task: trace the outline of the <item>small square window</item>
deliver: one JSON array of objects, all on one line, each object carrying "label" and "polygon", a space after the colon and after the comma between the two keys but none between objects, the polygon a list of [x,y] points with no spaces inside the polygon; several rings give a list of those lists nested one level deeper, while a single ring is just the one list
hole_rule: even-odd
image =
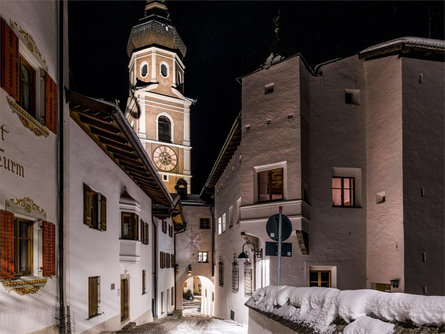
[{"label": "small square window", "polygon": [[210,229],[210,218],[200,218],[200,229]]},{"label": "small square window", "polygon": [[354,207],[355,185],[355,181],[354,177],[332,177],[332,202],[334,207]]},{"label": "small square window", "polygon": [[310,282],[310,286],[313,287],[331,287],[331,271],[327,270],[310,270],[310,276],[309,274]]}]

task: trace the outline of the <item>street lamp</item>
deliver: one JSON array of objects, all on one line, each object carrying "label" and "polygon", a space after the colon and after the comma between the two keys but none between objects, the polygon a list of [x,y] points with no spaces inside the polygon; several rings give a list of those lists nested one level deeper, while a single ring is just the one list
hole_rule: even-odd
[{"label": "street lamp", "polygon": [[237,259],[243,261],[247,260],[249,259],[248,255],[245,251],[245,246],[248,244],[252,245],[254,249],[253,251],[254,253],[254,258],[255,256],[258,258],[262,258],[262,249],[258,250],[257,251],[256,245],[248,241],[246,241],[243,245],[242,250]]}]

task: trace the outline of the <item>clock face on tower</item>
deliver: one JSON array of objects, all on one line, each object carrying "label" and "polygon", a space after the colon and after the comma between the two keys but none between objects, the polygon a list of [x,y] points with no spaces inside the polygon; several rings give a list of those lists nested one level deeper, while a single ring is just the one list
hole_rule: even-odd
[{"label": "clock face on tower", "polygon": [[166,146],[159,146],[154,150],[153,155],[153,160],[155,165],[159,170],[164,171],[170,171],[176,167],[177,163],[177,156],[176,154],[170,147]]}]

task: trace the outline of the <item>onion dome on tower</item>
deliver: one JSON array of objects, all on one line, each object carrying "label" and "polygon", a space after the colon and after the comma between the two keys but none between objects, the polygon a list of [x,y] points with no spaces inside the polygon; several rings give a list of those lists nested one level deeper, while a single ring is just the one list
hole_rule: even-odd
[{"label": "onion dome on tower", "polygon": [[186,47],[169,17],[169,12],[165,2],[165,0],[146,0],[146,4],[144,12],[144,17],[140,19],[140,23],[132,28],[127,46],[127,51],[129,58],[133,52],[151,46],[156,46],[177,52],[180,58],[184,58],[186,54]]}]

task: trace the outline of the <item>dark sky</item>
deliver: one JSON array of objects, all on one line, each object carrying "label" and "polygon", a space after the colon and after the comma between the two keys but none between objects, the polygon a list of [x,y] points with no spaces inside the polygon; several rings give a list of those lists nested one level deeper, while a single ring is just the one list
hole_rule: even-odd
[{"label": "dark sky", "polygon": [[[376,2],[343,2],[263,1],[168,1],[167,4],[174,24],[188,49],[185,59],[185,95],[198,100],[191,113],[192,169],[192,192],[199,193],[202,188],[232,124],[241,107],[241,88],[235,79],[256,69],[268,56],[274,36],[273,18],[280,8],[282,40],[288,49],[288,55],[301,52],[312,67],[322,62],[339,57],[347,57],[369,46],[402,36],[414,36],[444,39],[444,1]],[[118,98],[123,111],[128,94],[128,58],[126,48],[131,27],[143,16],[145,0],[137,1],[69,1],[69,21],[71,88],[86,95],[113,101]]]}]

